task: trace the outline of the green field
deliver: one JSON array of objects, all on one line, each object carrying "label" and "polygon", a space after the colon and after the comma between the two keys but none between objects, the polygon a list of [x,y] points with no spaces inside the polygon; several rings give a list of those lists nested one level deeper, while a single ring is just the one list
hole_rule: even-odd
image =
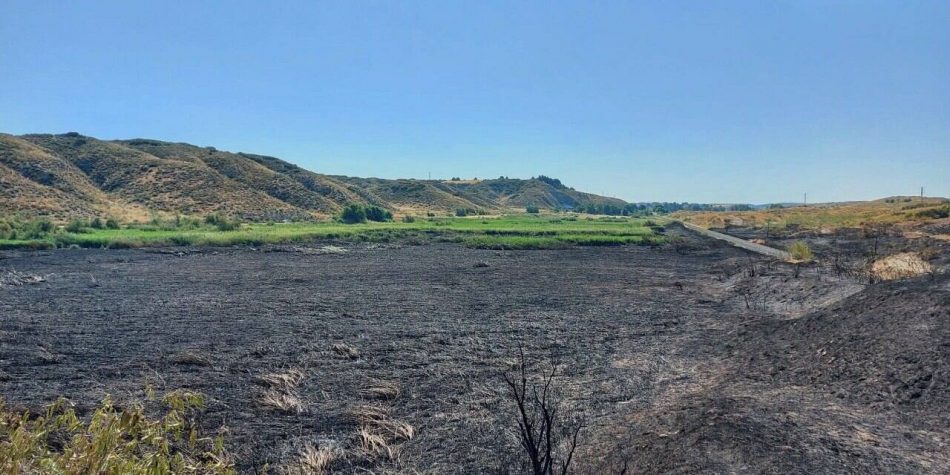
[{"label": "green field", "polygon": [[512,215],[497,217],[451,218],[418,218],[413,222],[372,222],[360,224],[343,224],[338,222],[266,223],[241,224],[234,230],[223,231],[208,225],[161,223],[128,225],[115,229],[84,228],[78,232],[71,232],[61,227],[41,236],[28,239],[0,239],[0,248],[60,248],[65,247],[120,248],[162,246],[217,246],[297,243],[318,240],[385,242],[399,241],[413,243],[440,241],[460,242],[469,247],[495,249],[549,249],[570,247],[575,245],[594,246],[660,243],[663,239],[654,228],[646,225],[645,221],[631,218],[588,218],[572,216],[559,217],[524,215]]}]

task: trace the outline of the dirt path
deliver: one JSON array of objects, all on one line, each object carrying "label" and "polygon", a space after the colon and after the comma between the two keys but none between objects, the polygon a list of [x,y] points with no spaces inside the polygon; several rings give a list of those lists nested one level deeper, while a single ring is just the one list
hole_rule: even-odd
[{"label": "dirt path", "polygon": [[709,237],[727,242],[737,247],[744,249],[763,255],[783,260],[787,260],[791,257],[789,253],[785,251],[747,241],[743,239],[706,229],[694,224],[678,221],[683,226],[690,230]]}]

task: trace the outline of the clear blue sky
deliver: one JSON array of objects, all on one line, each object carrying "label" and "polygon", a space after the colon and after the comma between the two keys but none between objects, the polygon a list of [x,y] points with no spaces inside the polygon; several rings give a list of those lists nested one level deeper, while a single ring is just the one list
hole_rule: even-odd
[{"label": "clear blue sky", "polygon": [[15,133],[76,131],[103,139],[145,137],[279,156],[318,172],[380,177],[479,177],[551,175],[579,189],[640,201],[757,202],[795,201],[808,191],[810,201],[861,199],[916,193],[922,184],[929,194],[950,196],[950,1],[803,1],[693,2],[275,1],[1,1],[0,6],[0,132]]}]

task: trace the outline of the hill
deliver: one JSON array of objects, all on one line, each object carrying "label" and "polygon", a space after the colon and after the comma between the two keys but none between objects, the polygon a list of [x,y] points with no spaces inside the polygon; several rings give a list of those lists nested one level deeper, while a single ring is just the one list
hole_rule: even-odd
[{"label": "hill", "polygon": [[300,219],[332,215],[349,203],[378,205],[399,213],[451,213],[460,208],[497,212],[534,206],[543,209],[571,209],[605,205],[624,206],[624,201],[576,191],[551,178],[475,180],[467,181],[361,178],[319,174],[274,157],[221,151],[214,148],[144,139],[106,141],[73,133],[56,135],[36,134],[17,136],[0,134],[0,214],[22,214],[63,220],[107,215],[127,220],[144,220],[153,215],[202,215],[216,212],[248,219]]}]

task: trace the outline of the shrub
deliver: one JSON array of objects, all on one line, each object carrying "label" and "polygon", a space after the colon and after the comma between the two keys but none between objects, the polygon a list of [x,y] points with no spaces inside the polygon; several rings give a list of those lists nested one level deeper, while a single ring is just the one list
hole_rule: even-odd
[{"label": "shrub", "polygon": [[80,219],[74,219],[66,225],[65,230],[72,233],[82,233],[87,226],[87,223]]},{"label": "shrub", "polygon": [[42,219],[34,223],[36,232],[44,234],[47,234],[53,231],[54,227],[53,223],[46,219]]},{"label": "shrub", "polygon": [[455,215],[459,217],[463,217],[473,215],[488,215],[487,211],[479,209],[465,208],[459,208],[455,210]]},{"label": "shrub", "polygon": [[[205,217],[205,223],[212,225],[219,231],[234,231],[240,227],[240,221],[228,219],[227,217],[217,213],[213,213]],[[176,217],[175,227],[180,226],[182,222],[180,217]]]},{"label": "shrub", "polygon": [[540,213],[540,211],[539,207],[535,206],[527,206],[526,208],[526,212],[532,214],[536,214]]},{"label": "shrub", "polygon": [[803,241],[795,241],[788,247],[788,251],[793,259],[800,261],[809,261],[813,259],[814,255],[812,251],[808,245]]},{"label": "shrub", "polygon": [[921,218],[940,219],[950,217],[950,205],[938,208],[934,208],[921,211],[917,213],[917,216]]},{"label": "shrub", "polygon": [[119,224],[117,220],[113,218],[108,218],[105,223],[105,227],[108,229],[119,229]]},{"label": "shrub", "polygon": [[417,220],[416,219],[414,216],[410,215],[406,215],[402,217],[402,221],[405,223],[413,223]]},{"label": "shrub", "polygon": [[367,206],[365,210],[366,219],[371,221],[380,222],[391,221],[393,216],[391,212],[383,208],[376,206]]},{"label": "shrub", "polygon": [[360,204],[350,204],[343,209],[340,216],[340,220],[344,223],[349,224],[364,223],[367,219],[366,211]]}]

